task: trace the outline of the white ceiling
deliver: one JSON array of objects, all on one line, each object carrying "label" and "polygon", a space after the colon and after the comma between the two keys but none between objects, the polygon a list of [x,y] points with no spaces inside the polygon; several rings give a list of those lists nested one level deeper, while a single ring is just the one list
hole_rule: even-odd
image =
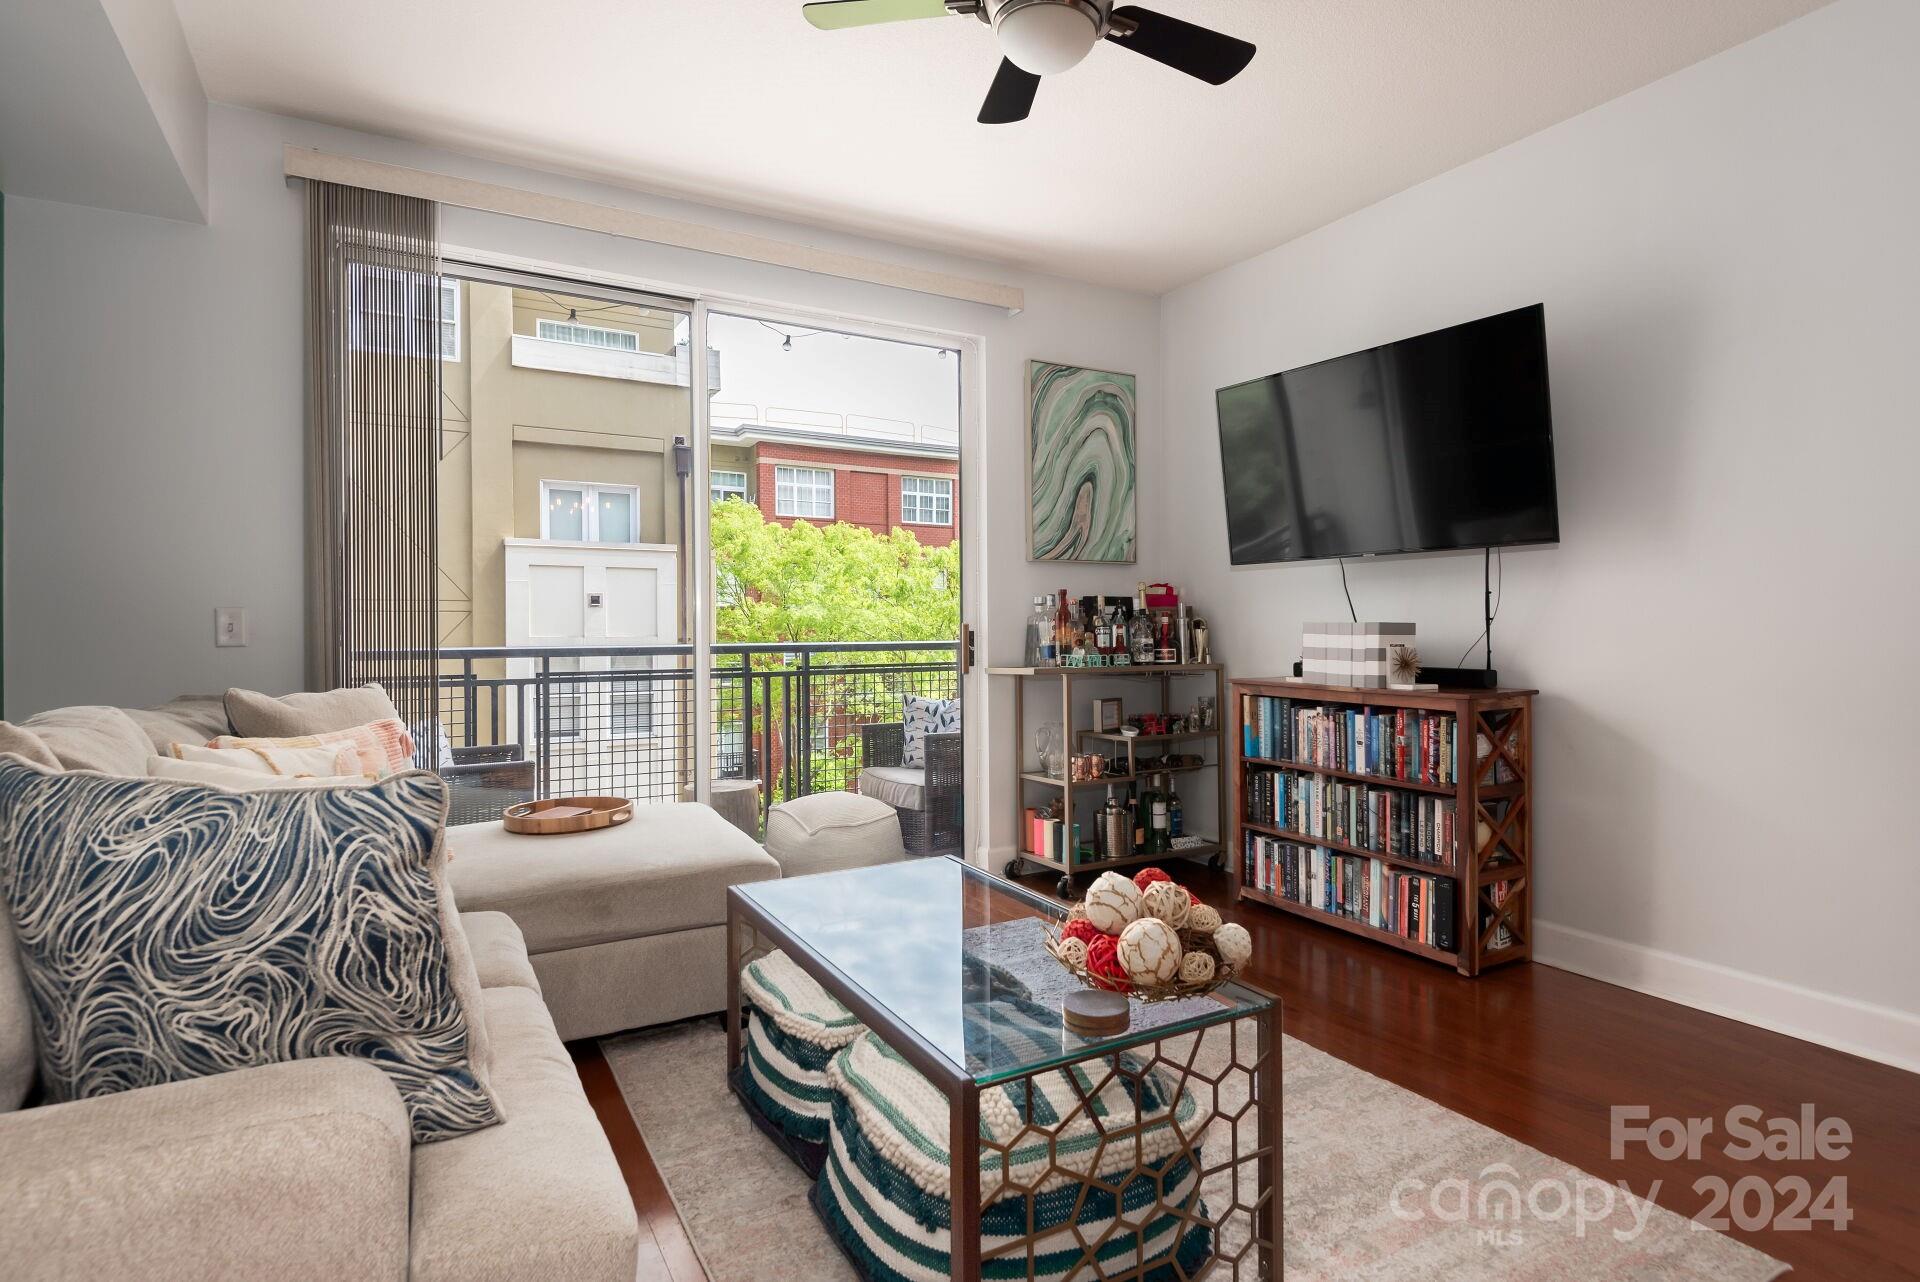
[{"label": "white ceiling", "polygon": [[1042,88],[1030,121],[991,128],[973,122],[999,57],[988,28],[957,16],[828,33],[806,25],[794,0],[175,0],[208,97],[486,156],[1157,293],[1268,248],[1822,6],[1828,0],[1154,0],[1162,11],[1254,41],[1261,52],[1229,86],[1213,88],[1109,44]]}]

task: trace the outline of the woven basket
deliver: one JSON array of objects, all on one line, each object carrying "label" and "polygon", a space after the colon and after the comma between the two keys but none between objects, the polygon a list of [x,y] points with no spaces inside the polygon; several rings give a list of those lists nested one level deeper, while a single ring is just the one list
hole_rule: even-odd
[{"label": "woven basket", "polygon": [[1063,937],[1058,928],[1049,925],[1046,944],[1049,952],[1062,967],[1088,987],[1121,993],[1151,1003],[1203,996],[1213,992],[1234,977],[1235,969],[1223,961],[1212,945],[1210,934],[1187,929],[1177,930],[1183,954],[1196,950],[1204,952],[1213,957],[1215,964],[1214,977],[1203,983],[1189,983],[1178,980],[1159,985],[1145,985],[1126,980],[1096,977],[1083,966],[1075,966],[1063,956],[1060,949]]}]

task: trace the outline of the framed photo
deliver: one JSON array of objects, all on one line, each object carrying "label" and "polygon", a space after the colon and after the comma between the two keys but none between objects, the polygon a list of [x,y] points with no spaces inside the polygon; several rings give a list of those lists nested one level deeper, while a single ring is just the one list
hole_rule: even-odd
[{"label": "framed photo", "polygon": [[1094,729],[1100,732],[1111,733],[1119,731],[1124,722],[1123,700],[1117,697],[1096,699],[1094,703]]},{"label": "framed photo", "polygon": [[1130,564],[1136,561],[1136,378],[1132,375],[1035,360],[1028,363],[1028,403],[1029,556],[1031,560]]}]

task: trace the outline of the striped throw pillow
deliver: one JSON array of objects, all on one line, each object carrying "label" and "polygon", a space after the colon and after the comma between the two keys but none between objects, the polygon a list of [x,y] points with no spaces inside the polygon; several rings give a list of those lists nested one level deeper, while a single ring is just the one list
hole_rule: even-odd
[{"label": "striped throw pillow", "polygon": [[412,767],[415,750],[414,738],[402,720],[388,719],[348,729],[302,736],[278,738],[248,738],[236,736],[221,736],[209,742],[208,748],[264,750],[292,748],[351,748],[356,757],[358,772],[377,779]]}]

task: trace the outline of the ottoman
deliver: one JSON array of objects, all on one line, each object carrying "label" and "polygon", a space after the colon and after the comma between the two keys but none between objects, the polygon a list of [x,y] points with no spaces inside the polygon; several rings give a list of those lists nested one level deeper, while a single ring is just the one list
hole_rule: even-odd
[{"label": "ottoman", "polygon": [[831,1094],[825,1070],[831,1058],[865,1030],[857,1018],[779,950],[750,962],[741,972],[740,992],[746,1015],[744,1059],[737,1085],[740,1094],[810,1176],[817,1175],[826,1153]]},{"label": "ottoman", "polygon": [[891,805],[849,792],[823,792],[793,799],[773,806],[767,818],[766,850],[780,865],[783,878],[868,866],[902,860],[905,854],[898,817]]},{"label": "ottoman", "polygon": [[[1039,1233],[1030,1275],[1024,1249],[986,1262],[985,1276],[1061,1281],[1132,1269],[1139,1249],[1150,1266],[1141,1276],[1159,1282],[1198,1276],[1212,1250],[1199,1188],[1199,1148],[1182,1144],[1198,1108],[1184,1090],[1177,1097],[1159,1072],[1143,1075],[1139,1112],[1124,1080],[1095,1063],[1035,1076],[1031,1095],[1017,1082],[981,1091],[982,1139],[1008,1148],[1005,1156],[983,1145],[981,1230],[983,1255]],[[863,1033],[829,1063],[828,1080],[833,1089],[829,1152],[812,1194],[821,1217],[868,1282],[946,1282],[950,1273],[949,1105],[945,1096],[871,1032]],[[1108,1232],[1117,1214],[1123,1225],[1099,1246],[1090,1265],[1083,1263],[1084,1246]],[[1051,1146],[1047,1134],[1061,1117],[1072,1117]],[[1122,1130],[1122,1138],[1103,1144],[1099,1127]],[[1161,1188],[1168,1204],[1151,1213]],[[1023,1133],[1030,1110],[1038,1130]],[[1096,1084],[1089,1069],[1107,1077]]]}]

